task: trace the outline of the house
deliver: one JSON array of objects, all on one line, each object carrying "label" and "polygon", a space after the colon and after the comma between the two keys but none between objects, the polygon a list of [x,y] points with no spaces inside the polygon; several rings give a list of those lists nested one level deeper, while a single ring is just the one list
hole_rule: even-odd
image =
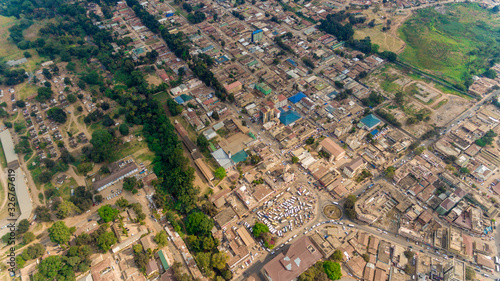
[{"label": "house", "polygon": [[346,166],[345,166],[343,171],[345,175],[346,175],[350,178],[352,178],[360,171],[366,167],[366,164],[362,157],[360,157],[354,160]]},{"label": "house", "polygon": [[381,123],[381,122],[382,121],[372,114],[369,114],[369,115],[360,120],[360,124],[362,124],[363,128],[369,131],[371,131]]},{"label": "house", "polygon": [[328,137],[323,140],[320,143],[317,150],[319,151],[323,151],[329,154],[330,155],[329,162],[337,161],[340,159],[345,156],[345,152],[343,148],[342,148],[330,138],[329,139]]},{"label": "house", "polygon": [[311,241],[308,236],[303,236],[294,243],[284,252],[280,253],[263,267],[262,271],[267,280],[272,281],[288,281],[293,280],[296,278],[323,257],[321,253]]},{"label": "house", "polygon": [[234,94],[238,92],[242,89],[242,83],[239,81],[237,81],[225,86],[226,92]]}]

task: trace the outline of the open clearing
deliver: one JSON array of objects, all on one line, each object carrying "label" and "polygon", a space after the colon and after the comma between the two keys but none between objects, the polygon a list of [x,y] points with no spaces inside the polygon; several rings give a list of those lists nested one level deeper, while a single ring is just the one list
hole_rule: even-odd
[{"label": "open clearing", "polygon": [[[375,90],[380,92],[393,101],[383,104],[384,108],[396,117],[402,123],[403,128],[415,136],[419,137],[431,129],[433,125],[440,127],[445,125],[458,115],[471,106],[474,102],[455,94],[456,92],[449,90],[445,91],[436,84],[413,73],[399,66],[391,64],[387,64],[374,72],[362,81]],[[393,100],[398,92],[404,93],[404,100],[402,104],[398,105]],[[408,119],[412,119],[412,124],[409,124]]]},{"label": "open clearing", "polygon": [[[365,15],[367,19],[367,23],[374,19],[376,25],[372,28],[365,26],[360,28],[356,28],[354,36],[355,39],[363,39],[367,37],[370,37],[372,43],[379,45],[379,51],[391,51],[399,54],[403,49],[406,43],[402,39],[398,37],[397,32],[398,27],[409,15],[396,15],[383,11],[379,11],[373,14],[373,10],[363,10],[363,15]],[[384,32],[382,29],[387,24],[387,19],[391,19],[391,29]]]},{"label": "open clearing", "polygon": [[488,66],[488,59],[500,53],[500,46],[496,41],[500,40],[499,27],[499,16],[481,7],[475,3],[468,4],[453,4],[417,10],[412,17],[407,20],[399,30],[399,35],[406,43],[404,50],[400,55],[400,59],[418,68],[428,71],[434,75],[453,83],[463,83],[470,79],[471,75],[484,73]]}]

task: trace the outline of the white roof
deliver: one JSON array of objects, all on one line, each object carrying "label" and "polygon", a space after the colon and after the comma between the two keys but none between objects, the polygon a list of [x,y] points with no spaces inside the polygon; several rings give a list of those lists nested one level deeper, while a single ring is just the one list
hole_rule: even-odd
[{"label": "white roof", "polygon": [[0,133],[0,141],[1,141],[6,160],[7,164],[11,162],[16,161],[18,160],[17,156],[14,150],[14,145],[12,137],[9,130],[5,130]]}]

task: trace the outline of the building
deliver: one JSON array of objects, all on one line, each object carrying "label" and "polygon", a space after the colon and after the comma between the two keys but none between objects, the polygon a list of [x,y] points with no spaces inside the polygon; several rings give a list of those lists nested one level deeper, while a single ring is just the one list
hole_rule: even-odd
[{"label": "building", "polygon": [[195,160],[194,161],[196,165],[203,175],[208,181],[212,181],[214,178],[214,176],[212,172],[205,163],[202,158],[199,158]]},{"label": "building", "polygon": [[299,102],[304,98],[307,96],[304,93],[300,92],[297,93],[297,94],[287,99],[293,104],[295,104]]},{"label": "building", "polygon": [[260,115],[262,123],[264,123],[264,124],[274,119],[275,115],[274,108],[270,107],[266,105],[260,109]]},{"label": "building", "polygon": [[363,158],[359,157],[350,163],[346,166],[345,166],[343,171],[345,175],[346,175],[350,178],[353,178],[360,171],[366,167],[366,164]]},{"label": "building", "polygon": [[466,279],[466,273],[465,275],[466,268],[465,264],[463,262],[456,259],[450,259],[449,261],[444,264],[443,269],[444,281],[465,281]]},{"label": "building", "polygon": [[146,266],[146,275],[149,279],[150,278],[154,276],[159,274],[159,269],[157,263],[155,259],[153,259],[147,263]]},{"label": "building", "polygon": [[289,281],[293,280],[322,258],[322,254],[312,243],[308,236],[303,236],[294,243],[290,245],[288,249],[279,254],[265,265],[263,268],[263,275],[270,281]]},{"label": "building", "polygon": [[[33,209],[32,202],[26,183],[24,173],[20,167],[15,170],[14,176],[15,174],[15,182],[14,180],[16,196],[20,211],[20,215],[15,223],[19,223],[22,219],[29,219]],[[11,174],[9,172],[9,177]]]},{"label": "building", "polygon": [[252,42],[255,43],[261,41],[263,37],[263,30],[259,29],[260,30],[253,31],[252,34]]},{"label": "building", "polygon": [[281,113],[279,118],[280,122],[286,126],[287,126],[294,123],[298,120],[302,118],[302,116],[298,113],[292,110],[289,110]]},{"label": "building", "polygon": [[225,86],[226,92],[234,94],[238,92],[242,89],[242,83],[239,81],[237,81]]},{"label": "building", "polygon": [[227,170],[232,167],[234,166],[234,162],[232,161],[230,153],[229,155],[221,148],[211,153],[214,158],[219,165],[220,166]]},{"label": "building", "polygon": [[19,166],[19,161],[14,149],[15,148],[12,137],[9,130],[5,130],[0,133],[0,140],[2,144],[3,149],[7,164],[7,168],[10,169],[17,169]]},{"label": "building", "polygon": [[345,151],[336,143],[330,138],[328,138],[328,137],[321,141],[319,146],[318,147],[318,151],[322,150],[330,155],[329,162],[337,161],[338,160],[345,156]]},{"label": "building", "polygon": [[261,92],[265,95],[267,95],[271,93],[272,91],[271,89],[267,84],[263,83],[258,83],[255,85],[255,89],[260,91]]},{"label": "building", "polygon": [[382,121],[372,114],[369,114],[369,115],[360,120],[360,124],[362,124],[364,129],[371,131],[381,123],[381,122]]},{"label": "building", "polygon": [[138,172],[138,168],[134,161],[132,162],[127,164],[115,172],[104,178],[94,182],[93,184],[93,188],[99,192],[127,177],[131,176],[137,172]]}]

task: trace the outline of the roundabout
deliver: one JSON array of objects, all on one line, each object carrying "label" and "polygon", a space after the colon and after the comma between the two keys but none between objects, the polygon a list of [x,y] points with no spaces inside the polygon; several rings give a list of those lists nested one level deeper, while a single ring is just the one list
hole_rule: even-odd
[{"label": "roundabout", "polygon": [[327,218],[337,220],[341,218],[343,214],[341,209],[338,205],[332,204],[327,204],[323,209],[323,213]]}]

